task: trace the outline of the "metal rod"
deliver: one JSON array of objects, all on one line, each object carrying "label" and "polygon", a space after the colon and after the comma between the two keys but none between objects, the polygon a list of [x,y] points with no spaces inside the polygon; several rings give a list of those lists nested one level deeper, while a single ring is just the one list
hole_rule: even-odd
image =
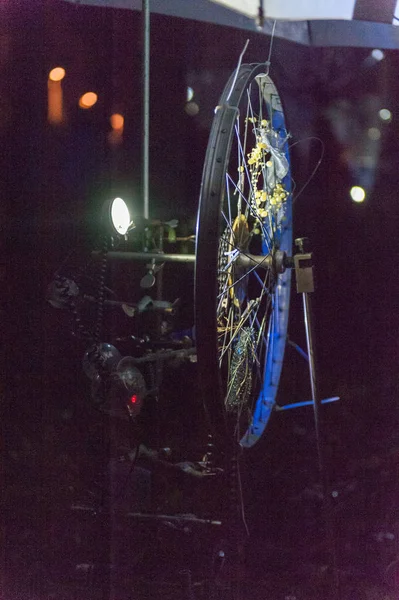
[{"label": "metal rod", "polygon": [[140,513],[127,513],[127,517],[140,520],[153,520],[171,522],[197,524],[212,525],[219,526],[223,524],[220,520],[210,519],[205,519],[189,516],[181,515],[183,516],[169,515],[152,514]]},{"label": "metal rod", "polygon": [[240,253],[236,261],[238,265],[246,268],[250,268],[256,266],[256,265],[265,269],[270,269],[273,264],[273,257],[271,254],[263,255],[256,255],[245,253]]},{"label": "metal rod", "polygon": [[[154,260],[157,263],[173,262],[180,263],[190,263],[194,264],[195,260],[195,254],[167,254],[144,252],[134,252],[112,251],[107,253],[107,260],[111,260],[125,262],[143,261],[149,263]],[[100,252],[93,252],[92,255],[93,259],[100,259]]]},{"label": "metal rod", "polygon": [[[199,524],[217,526],[221,526],[222,524],[221,520],[211,519],[203,519],[188,515],[167,515],[144,513],[139,513],[127,512],[120,510],[114,509],[113,512],[127,517],[132,519],[143,520],[151,520],[181,523]],[[71,510],[91,513],[94,515],[99,515],[104,512],[102,506],[96,507],[75,504],[71,506]],[[169,466],[175,468],[174,464]],[[177,470],[181,470],[178,467]]]},{"label": "metal rod", "polygon": [[312,320],[311,298],[309,293],[303,293],[304,320],[305,326],[307,346],[309,370],[311,389],[311,393],[314,412],[318,457],[320,474],[324,474],[324,467],[323,446],[321,436],[320,411],[321,402],[318,393],[315,362],[313,325]]},{"label": "metal rod", "polygon": [[[164,423],[164,404],[161,405],[160,398],[160,390],[163,380],[164,364],[157,351],[155,354],[157,358],[154,365],[154,380],[156,392],[153,396],[156,407],[156,431],[157,449],[161,449],[161,430]],[[162,301],[163,291],[163,269],[160,267],[156,277],[156,297],[158,301]],[[159,252],[163,253],[163,243],[164,227],[161,223],[158,230],[158,248]],[[157,332],[160,337],[162,337],[162,323],[163,319],[161,314],[158,314],[156,320]]]},{"label": "metal rod", "polygon": [[324,453],[324,443],[323,432],[321,426],[321,400],[318,391],[316,372],[315,349],[314,334],[312,316],[311,296],[309,292],[302,293],[303,300],[304,316],[309,363],[309,371],[315,423],[319,470],[323,490],[324,508],[324,515],[326,527],[326,532],[332,563],[332,583],[331,598],[334,600],[339,600],[339,579],[337,567],[337,561],[334,528],[329,490],[329,485]]},{"label": "metal rod", "polygon": [[149,354],[139,358],[133,358],[132,361],[135,364],[139,364],[148,363],[173,359],[183,359],[189,356],[192,356],[196,354],[196,348],[189,348],[185,349],[173,350],[168,350],[160,351],[155,353]]},{"label": "metal rod", "polygon": [[142,42],[143,46],[142,67],[142,86],[143,90],[142,105],[143,116],[142,131],[142,182],[143,204],[143,215],[145,219],[149,219],[149,135],[150,121],[149,117],[150,107],[150,0],[142,0]]}]

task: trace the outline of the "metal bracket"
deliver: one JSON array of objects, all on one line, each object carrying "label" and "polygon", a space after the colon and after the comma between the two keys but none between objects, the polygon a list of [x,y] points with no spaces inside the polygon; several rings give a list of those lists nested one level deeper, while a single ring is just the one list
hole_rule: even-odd
[{"label": "metal bracket", "polygon": [[313,270],[312,253],[307,253],[305,254],[296,254],[294,257],[294,264],[296,275],[296,287],[298,293],[310,293],[314,292],[314,281]]},{"label": "metal bracket", "polygon": [[294,264],[296,275],[296,285],[298,293],[310,293],[314,292],[313,260],[313,255],[309,252],[305,252],[305,248],[308,243],[308,238],[299,238],[295,240],[295,244],[300,252],[294,256]]}]

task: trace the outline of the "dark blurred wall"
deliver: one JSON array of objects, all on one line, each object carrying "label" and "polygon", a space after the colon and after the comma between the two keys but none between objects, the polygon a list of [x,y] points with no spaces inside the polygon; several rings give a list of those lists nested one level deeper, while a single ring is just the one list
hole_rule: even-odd
[{"label": "dark blurred wall", "polygon": [[[108,435],[107,426],[96,423],[88,401],[89,389],[80,367],[85,344],[70,335],[71,322],[68,316],[51,308],[45,301],[46,287],[65,257],[76,247],[75,262],[87,255],[98,234],[101,203],[112,194],[133,197],[140,212],[141,136],[141,42],[139,14],[34,0],[1,4],[0,49],[1,228],[0,282],[2,287],[3,376],[0,390],[3,402],[3,433],[8,449],[9,482],[15,482],[14,496],[27,508],[30,501],[20,497],[21,486],[31,491],[31,497],[46,496],[47,490],[68,489],[95,460],[96,442],[100,445]],[[294,203],[295,235],[310,236],[315,253],[317,289],[315,296],[316,333],[322,395],[341,395],[341,402],[326,409],[335,455],[335,472],[345,469],[351,456],[359,460],[369,452],[385,452],[398,444],[397,362],[398,356],[398,285],[395,269],[399,252],[397,191],[398,177],[398,55],[394,52],[386,53],[385,63],[372,70],[363,69],[369,50],[311,49],[276,40],[271,71],[281,92],[293,138],[292,165],[297,191],[308,185]],[[248,34],[230,29],[153,15],[151,51],[150,195],[152,217],[182,219],[193,232],[204,156],[214,108],[229,74],[234,68]],[[348,101],[360,128],[368,127],[359,117],[361,99],[370,94],[379,97],[393,112],[392,122],[383,131],[381,155],[375,170],[375,187],[362,207],[351,203],[347,193],[354,181],[348,156],[355,151],[350,142],[339,141],[329,115],[338,100]],[[254,467],[258,477],[252,508],[262,521],[268,496],[283,497],[282,486],[269,487],[271,475],[296,456],[310,455],[314,448],[312,417],[308,412],[290,416],[276,415],[266,442],[260,444]],[[305,362],[288,348],[281,402],[311,399]],[[68,71],[64,82],[65,124],[56,128],[47,123],[47,80],[49,69],[60,64]],[[115,111],[125,115],[124,143],[120,146],[109,145],[109,116]],[[290,335],[295,342],[305,344],[301,305],[294,291]],[[265,60],[270,40],[253,33],[245,61]],[[85,112],[76,106],[80,95],[91,88],[99,94],[98,104]],[[174,278],[188,303],[192,292],[191,274],[186,270]],[[193,115],[185,112],[187,86],[192,87],[199,112]],[[186,406],[181,381],[178,395],[172,396],[174,418]],[[97,440],[88,441],[89,426],[102,431]],[[114,283],[129,287],[131,276],[127,273]],[[311,174],[323,153],[323,161],[312,179]],[[181,291],[170,286],[171,295]]]}]

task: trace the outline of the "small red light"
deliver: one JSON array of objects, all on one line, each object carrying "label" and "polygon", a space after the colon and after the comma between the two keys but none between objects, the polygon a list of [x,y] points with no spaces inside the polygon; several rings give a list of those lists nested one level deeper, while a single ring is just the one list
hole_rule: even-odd
[{"label": "small red light", "polygon": [[138,401],[138,396],[135,394],[131,396],[130,401],[131,404],[136,404]]}]

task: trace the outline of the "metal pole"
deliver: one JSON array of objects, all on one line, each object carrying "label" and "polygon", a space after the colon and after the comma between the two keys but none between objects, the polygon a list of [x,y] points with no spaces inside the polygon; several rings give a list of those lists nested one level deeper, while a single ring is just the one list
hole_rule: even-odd
[{"label": "metal pole", "polygon": [[[107,253],[107,260],[111,261],[128,262],[133,262],[138,261],[149,262],[154,261],[156,264],[170,262],[190,264],[195,264],[195,254],[166,254],[151,252],[141,252],[119,251],[111,251]],[[93,251],[91,255],[94,260],[101,260],[101,252],[97,251]]]},{"label": "metal pole", "polygon": [[306,334],[311,392],[313,404],[317,445],[319,470],[322,477],[325,472],[324,468],[323,445],[320,417],[320,410],[321,400],[318,394],[316,375],[314,336],[312,317],[311,297],[310,296],[314,291],[313,267],[312,260],[312,254],[304,250],[308,242],[307,238],[298,238],[295,243],[300,252],[294,256],[294,262],[296,274],[296,282],[297,292],[302,294],[303,299],[304,317],[304,321]]},{"label": "metal pole", "polygon": [[[323,445],[320,418],[320,411],[321,401],[318,392],[315,362],[314,337],[312,318],[311,298],[309,293],[306,292],[302,294],[303,300],[304,316],[304,320],[307,344],[309,372],[311,388],[311,393],[313,405],[316,436],[317,443],[318,461],[320,474],[324,477],[325,470],[323,450]],[[326,489],[324,489],[324,493],[328,493]]]},{"label": "metal pole", "polygon": [[142,182],[143,204],[143,215],[145,219],[149,219],[149,131],[150,123],[149,119],[150,105],[150,0],[142,0],[142,42],[143,46],[142,69],[142,87],[143,91],[142,104],[143,117],[142,130]]},{"label": "metal pole", "polygon": [[313,315],[311,301],[311,295],[314,290],[312,253],[305,253],[304,248],[307,241],[306,238],[299,238],[295,242],[301,253],[294,256],[294,261],[296,273],[297,292],[302,293],[304,313],[304,321],[306,334],[311,392],[314,411],[314,416],[318,457],[318,464],[323,492],[324,516],[326,531],[326,535],[332,563],[332,579],[331,599],[339,600],[339,578],[338,573],[333,518],[324,450],[324,438],[321,420],[321,399],[318,391],[316,374],[315,343],[313,324]]},{"label": "metal pole", "polygon": [[304,291],[303,295],[304,319],[309,360],[309,371],[314,413],[319,470],[323,491],[324,515],[325,519],[327,539],[332,563],[332,585],[331,596],[332,600],[339,600],[340,596],[339,587],[339,578],[337,566],[336,545],[329,485],[324,452],[324,442],[323,431],[321,425],[321,401],[318,390],[316,375],[315,348],[312,315],[312,310],[310,293]]}]

